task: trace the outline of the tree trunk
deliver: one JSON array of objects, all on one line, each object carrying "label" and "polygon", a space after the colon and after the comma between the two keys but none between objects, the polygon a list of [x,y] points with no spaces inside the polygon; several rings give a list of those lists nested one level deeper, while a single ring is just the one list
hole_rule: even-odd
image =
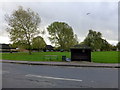
[{"label": "tree trunk", "polygon": [[30,42],[29,44],[29,55],[31,55],[32,54]]},{"label": "tree trunk", "polygon": [[40,52],[40,49],[38,47],[38,52]]},{"label": "tree trunk", "polygon": [[32,53],[30,48],[29,51],[29,55],[33,54]]}]

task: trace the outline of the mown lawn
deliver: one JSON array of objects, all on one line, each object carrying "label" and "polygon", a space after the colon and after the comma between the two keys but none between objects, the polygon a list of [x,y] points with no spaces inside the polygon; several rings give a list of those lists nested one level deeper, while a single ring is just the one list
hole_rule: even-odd
[{"label": "mown lawn", "polygon": [[120,52],[114,51],[105,51],[103,52],[93,52],[91,56],[92,58],[93,63],[94,62],[103,63],[120,63],[120,59],[119,61],[120,57]]},{"label": "mown lawn", "polygon": [[[30,55],[27,53],[2,53],[2,59],[5,60],[16,60],[31,61],[62,61],[62,56],[67,56],[65,57],[70,58],[71,55],[70,52],[33,52],[32,55]],[[120,54],[120,52],[114,51],[105,51],[103,52],[92,52],[91,56],[92,60],[92,62],[103,63],[118,63],[118,54]],[[50,59],[50,56],[44,56],[46,55],[57,55],[57,58],[56,56],[52,56]],[[119,62],[120,64],[120,61]]]},{"label": "mown lawn", "polygon": [[[62,61],[62,56],[70,57],[70,53],[68,52],[33,52],[32,55],[30,55],[27,53],[2,53],[2,59],[9,60],[17,60],[30,61]],[[47,55],[52,55],[50,56],[45,56]],[[56,54],[58,56],[55,56]],[[54,56],[52,56],[53,54]]]}]

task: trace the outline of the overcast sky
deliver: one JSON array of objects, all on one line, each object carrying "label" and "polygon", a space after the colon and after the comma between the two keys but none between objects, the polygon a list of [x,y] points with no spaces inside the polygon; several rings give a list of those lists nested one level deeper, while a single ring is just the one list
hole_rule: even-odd
[{"label": "overcast sky", "polygon": [[[118,40],[118,3],[116,2],[21,2],[2,2],[4,3],[0,3],[0,21],[3,21],[1,22],[0,23],[0,43],[7,43],[11,42],[9,40],[8,34],[5,30],[6,26],[6,23],[4,19],[4,15],[7,14],[11,14],[13,11],[18,9],[18,6],[23,6],[24,9],[28,8],[32,8],[31,9],[39,14],[41,19],[41,23],[40,25],[41,29],[45,29],[47,26],[56,21],[63,22],[65,22],[73,28],[74,32],[75,33],[76,33],[78,37],[80,42],[84,40],[84,39],[88,33],[88,30],[92,29],[93,30],[101,32],[103,36],[108,42],[112,44],[116,44]],[[49,40],[47,39],[48,35],[45,35],[44,37],[47,42],[47,44],[50,44]],[[91,13],[89,14],[87,16],[87,13]]]}]

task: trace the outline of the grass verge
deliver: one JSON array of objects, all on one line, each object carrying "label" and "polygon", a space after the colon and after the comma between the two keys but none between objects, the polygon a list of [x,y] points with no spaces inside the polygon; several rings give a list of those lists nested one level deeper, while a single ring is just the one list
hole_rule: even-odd
[{"label": "grass verge", "polygon": [[[19,52],[21,53],[1,53],[3,61],[4,60],[14,60],[29,61],[62,61],[62,56],[67,56],[65,57],[69,58],[71,57],[71,53],[69,52],[33,52],[32,55],[30,55],[27,53]],[[120,63],[120,61],[118,60],[120,52],[114,51],[106,51],[102,52],[92,52],[91,55],[92,62],[101,63]],[[49,56],[49,55],[53,55],[54,56]]]}]

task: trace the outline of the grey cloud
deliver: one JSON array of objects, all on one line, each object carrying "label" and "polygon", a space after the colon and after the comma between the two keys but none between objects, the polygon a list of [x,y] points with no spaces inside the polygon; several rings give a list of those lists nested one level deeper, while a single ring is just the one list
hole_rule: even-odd
[{"label": "grey cloud", "polygon": [[[12,4],[7,3],[7,4],[3,6],[6,11],[9,7],[9,10],[10,12],[18,8],[16,7],[22,5],[25,8],[30,8],[34,11],[38,13],[39,13],[40,16],[42,21],[41,24],[43,27],[48,25],[55,21],[63,21],[67,23],[71,26],[72,26],[75,32],[81,39],[85,37],[88,32],[89,29],[91,29],[102,32],[105,38],[111,40],[117,40],[118,34],[118,27],[117,23],[118,17],[117,8],[117,3],[111,2],[76,2],[41,2],[36,2],[28,3],[30,2],[25,3],[25,2],[23,3],[10,3]],[[91,13],[88,15],[86,15],[86,13]],[[113,34],[111,34],[107,32],[111,32]],[[6,6],[7,5],[9,6]],[[109,34],[111,35],[108,35]]]}]

